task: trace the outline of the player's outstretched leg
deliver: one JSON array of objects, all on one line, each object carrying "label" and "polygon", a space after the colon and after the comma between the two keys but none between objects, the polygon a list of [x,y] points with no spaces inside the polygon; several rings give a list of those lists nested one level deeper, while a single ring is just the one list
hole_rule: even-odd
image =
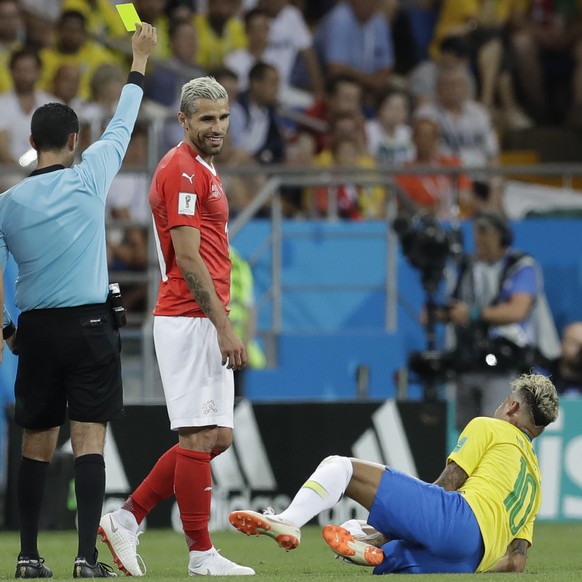
[{"label": "player's outstretched leg", "polygon": [[369,566],[377,566],[384,560],[384,554],[382,549],[363,541],[357,539],[344,527],[333,525],[327,525],[322,530],[322,536],[326,542],[337,555],[346,560],[358,565]]},{"label": "player's outstretched leg", "polygon": [[229,516],[229,521],[237,530],[248,535],[265,535],[274,539],[280,547],[288,551],[296,548],[300,543],[301,534],[300,528],[289,521],[281,518],[274,514],[273,510],[270,508],[262,514],[254,511],[246,510],[232,512]]},{"label": "player's outstretched leg", "polygon": [[[138,537],[138,525],[136,520],[133,529],[125,526],[130,524],[122,524],[118,518],[116,512],[103,515],[100,521],[98,532],[101,536],[101,541],[107,544],[111,552],[114,561],[117,565],[119,569],[127,575],[134,576],[143,576],[146,572],[145,564],[141,558],[137,553]],[[125,512],[130,516],[129,512]]]}]

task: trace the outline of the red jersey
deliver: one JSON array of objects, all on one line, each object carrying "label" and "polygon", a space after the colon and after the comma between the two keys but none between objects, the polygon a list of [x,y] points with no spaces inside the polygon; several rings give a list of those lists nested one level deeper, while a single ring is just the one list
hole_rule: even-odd
[{"label": "red jersey", "polygon": [[158,165],[152,180],[149,195],[149,199],[154,219],[156,242],[161,271],[161,280],[154,315],[206,317],[190,291],[177,264],[170,232],[173,227],[190,226],[199,230],[201,239],[199,251],[213,281],[216,292],[226,310],[230,299],[230,282],[231,262],[229,256],[228,225],[229,210],[227,198],[220,179],[213,165],[206,162],[184,141],[164,156]]}]

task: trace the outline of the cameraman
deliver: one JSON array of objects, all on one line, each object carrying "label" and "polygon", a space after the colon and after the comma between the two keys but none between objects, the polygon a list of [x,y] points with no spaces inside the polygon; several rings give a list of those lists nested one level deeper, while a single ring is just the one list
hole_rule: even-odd
[{"label": "cameraman", "polygon": [[539,316],[543,308],[549,338],[556,333],[545,300],[541,270],[532,257],[511,247],[513,237],[509,226],[503,217],[491,212],[481,212],[475,216],[473,227],[475,255],[465,257],[456,275],[446,308],[437,310],[437,320],[452,324],[452,338],[455,346],[453,363],[458,372],[456,390],[456,425],[461,428],[474,417],[493,415],[512,377],[535,363],[538,345]]},{"label": "cameraman", "polygon": [[560,396],[577,397],[582,397],[582,321],[576,321],[566,326],[563,331],[561,345],[561,353],[559,357],[549,362],[548,366],[541,371],[550,377],[556,388]]}]

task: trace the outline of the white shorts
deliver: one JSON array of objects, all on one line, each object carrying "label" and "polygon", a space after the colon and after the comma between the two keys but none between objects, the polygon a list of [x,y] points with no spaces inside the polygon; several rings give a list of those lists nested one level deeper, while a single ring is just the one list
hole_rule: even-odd
[{"label": "white shorts", "polygon": [[221,365],[222,358],[218,343],[216,329],[208,318],[186,317],[154,316],[154,342],[171,428],[175,430],[184,427],[216,426],[233,428],[234,390],[233,371]]}]

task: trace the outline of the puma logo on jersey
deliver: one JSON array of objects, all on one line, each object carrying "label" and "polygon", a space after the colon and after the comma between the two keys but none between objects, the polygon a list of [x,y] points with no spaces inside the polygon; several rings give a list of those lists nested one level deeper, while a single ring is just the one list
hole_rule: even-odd
[{"label": "puma logo on jersey", "polygon": [[195,173],[194,173],[191,175],[189,175],[184,172],[182,173],[182,177],[184,177],[189,180],[190,183],[193,184],[193,179],[195,175]]}]

